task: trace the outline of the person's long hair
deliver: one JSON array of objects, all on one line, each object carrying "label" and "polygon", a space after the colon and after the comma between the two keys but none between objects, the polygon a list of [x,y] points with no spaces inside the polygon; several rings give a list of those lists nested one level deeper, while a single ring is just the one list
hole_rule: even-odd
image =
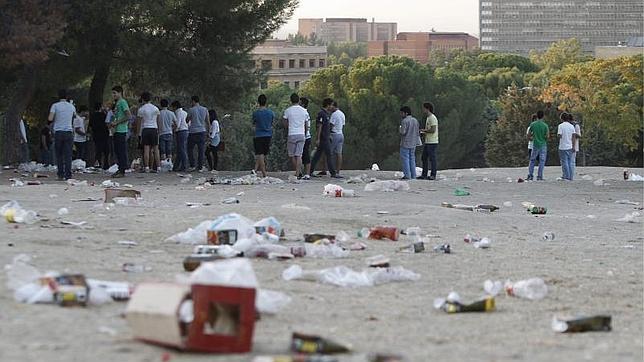
[{"label": "person's long hair", "polygon": [[209,116],[211,124],[213,122],[211,121],[218,120],[218,117],[217,113],[214,109],[210,109],[209,112]]}]

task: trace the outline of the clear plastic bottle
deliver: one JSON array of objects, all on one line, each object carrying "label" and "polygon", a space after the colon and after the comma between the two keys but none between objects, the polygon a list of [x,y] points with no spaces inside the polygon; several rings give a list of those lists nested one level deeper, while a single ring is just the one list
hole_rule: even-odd
[{"label": "clear plastic bottle", "polygon": [[523,280],[513,283],[509,281],[506,281],[505,286],[505,290],[508,295],[526,299],[535,300],[539,300],[544,298],[547,294],[548,290],[547,286],[544,281],[540,278],[530,278],[532,279]]}]

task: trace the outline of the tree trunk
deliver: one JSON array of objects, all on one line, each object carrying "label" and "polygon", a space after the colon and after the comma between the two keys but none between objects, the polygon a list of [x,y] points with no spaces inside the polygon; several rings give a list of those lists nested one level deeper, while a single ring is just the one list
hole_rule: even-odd
[{"label": "tree trunk", "polygon": [[94,71],[94,73],[90,87],[88,101],[88,107],[92,112],[96,103],[104,103],[103,95],[109,74],[111,65],[110,61],[105,62],[97,65]]},{"label": "tree trunk", "polygon": [[15,164],[20,162],[20,134],[19,123],[22,115],[31,101],[36,89],[36,82],[37,78],[35,66],[25,66],[19,78],[15,92],[12,97],[3,121],[3,137],[2,164]]}]

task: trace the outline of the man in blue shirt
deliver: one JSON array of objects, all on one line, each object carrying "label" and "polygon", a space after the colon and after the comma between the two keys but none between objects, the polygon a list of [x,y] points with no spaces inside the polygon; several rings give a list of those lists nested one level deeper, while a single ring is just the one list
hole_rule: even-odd
[{"label": "man in blue shirt", "polygon": [[53,122],[54,141],[57,165],[58,168],[57,173],[59,181],[67,180],[71,178],[72,149],[73,145],[73,119],[76,113],[75,107],[67,101],[67,90],[58,90],[59,100],[51,106],[48,118],[49,122]]},{"label": "man in blue shirt", "polygon": [[258,98],[258,102],[259,108],[252,114],[252,120],[255,127],[254,148],[256,161],[254,170],[261,172],[263,178],[267,176],[266,169],[265,157],[269,154],[272,135],[272,130],[273,122],[275,117],[273,112],[267,108],[267,97],[262,93]]},{"label": "man in blue shirt", "polygon": [[[192,171],[202,172],[205,156],[206,136],[210,127],[208,109],[200,104],[198,96],[191,96],[192,106],[187,113],[187,120],[189,124],[188,153],[188,158],[191,170]],[[194,146],[197,146],[198,154],[196,168],[195,166],[194,153],[193,155]]]}]

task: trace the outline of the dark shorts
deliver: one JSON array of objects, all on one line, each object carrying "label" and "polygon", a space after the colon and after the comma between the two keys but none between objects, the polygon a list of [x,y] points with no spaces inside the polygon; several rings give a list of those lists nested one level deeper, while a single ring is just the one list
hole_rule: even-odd
[{"label": "dark shorts", "polygon": [[270,151],[271,137],[257,137],[255,138],[254,139],[254,147],[255,155],[268,155]]},{"label": "dark shorts", "polygon": [[147,146],[156,146],[159,144],[158,129],[154,128],[144,128],[142,131],[142,142],[141,140],[142,145]]},{"label": "dark shorts", "polygon": [[306,165],[311,163],[311,154],[310,152],[311,138],[309,138],[305,140],[305,142],[302,157],[302,161],[303,165]]}]

